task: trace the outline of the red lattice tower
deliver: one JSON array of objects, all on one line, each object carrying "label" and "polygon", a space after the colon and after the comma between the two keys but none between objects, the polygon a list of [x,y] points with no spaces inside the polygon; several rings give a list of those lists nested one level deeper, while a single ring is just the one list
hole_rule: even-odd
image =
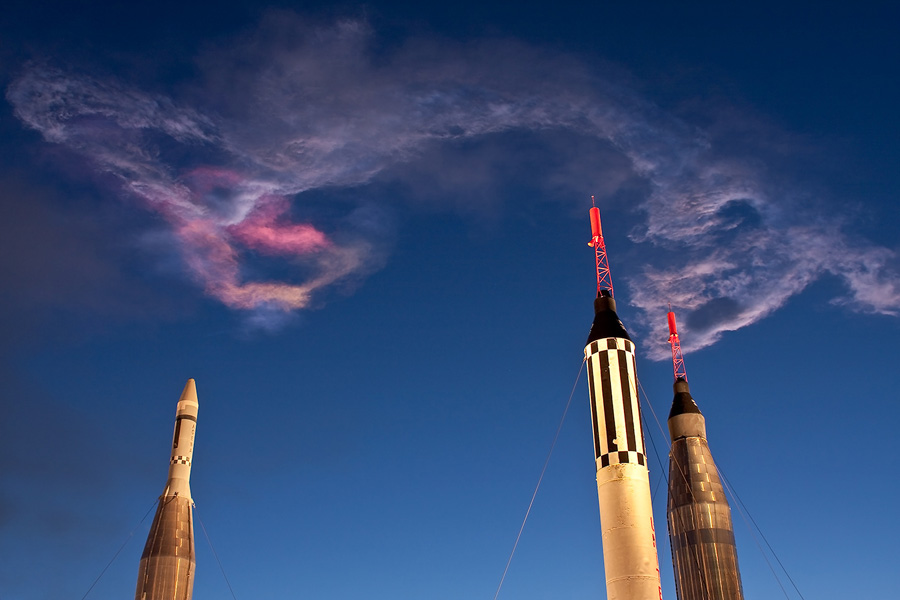
[{"label": "red lattice tower", "polygon": [[670,334],[668,340],[671,346],[672,352],[673,367],[675,380],[682,379],[687,382],[685,365],[676,325],[675,314],[670,310],[667,314],[669,332]]},{"label": "red lattice tower", "polygon": [[[613,288],[605,244],[602,233],[600,214],[600,210],[594,205],[590,210],[590,217],[592,233],[592,238],[587,244],[595,249],[597,277],[597,284],[598,296],[604,288],[609,291],[609,296],[614,297]],[[594,203],[594,196],[591,196],[592,204]]]}]

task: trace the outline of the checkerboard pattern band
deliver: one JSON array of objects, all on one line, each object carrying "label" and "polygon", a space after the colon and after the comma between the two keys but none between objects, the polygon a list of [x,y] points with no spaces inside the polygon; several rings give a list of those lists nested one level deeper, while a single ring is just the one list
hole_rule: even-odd
[{"label": "checkerboard pattern band", "polygon": [[170,465],[181,464],[191,466],[191,458],[187,456],[172,456],[170,460]]}]

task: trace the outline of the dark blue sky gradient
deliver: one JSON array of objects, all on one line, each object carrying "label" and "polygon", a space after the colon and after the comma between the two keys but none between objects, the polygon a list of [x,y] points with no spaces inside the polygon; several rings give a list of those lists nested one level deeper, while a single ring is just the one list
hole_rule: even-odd
[{"label": "dark blue sky gradient", "polygon": [[[666,461],[665,421],[671,399],[671,371],[657,318],[670,298],[679,312],[692,391],[707,419],[710,444],[719,466],[806,598],[891,598],[898,530],[895,438],[900,291],[898,244],[900,60],[896,7],[878,1],[839,7],[761,2],[736,7],[701,1],[686,7],[663,2],[486,4],[401,2],[272,4],[159,2],[148,5],[11,2],[0,22],[0,403],[0,600],[81,598],[135,526],[135,533],[88,599],[129,598],[149,523],[138,524],[163,487],[175,404],[187,377],[197,380],[200,407],[192,486],[197,509],[238,598],[489,599],[493,596],[579,368],[595,290],[587,214],[590,194],[598,194],[621,317],[637,342],[648,432],[662,462]],[[199,166],[221,166],[281,185],[291,223],[313,223],[340,247],[362,252],[359,266],[315,291],[307,308],[229,308],[187,264],[191,255],[165,214],[125,188],[129,180],[105,153],[157,170],[142,181],[165,182]],[[584,374],[499,598],[520,600],[604,598],[605,589]],[[255,99],[293,81],[275,77],[269,89],[254,76],[274,63],[285,68],[301,60],[336,60],[308,101],[317,119],[373,126],[334,153],[334,163],[369,175],[339,174],[295,193],[314,168],[263,169],[266,136],[297,135],[253,113]],[[16,92],[55,82],[90,96],[108,89],[119,121],[89,115],[55,144],[21,116],[48,117]],[[129,95],[158,102],[163,120],[177,112],[210,116],[215,142],[175,141],[154,124],[132,138],[122,124]],[[239,272],[246,280],[303,283],[323,265],[242,246]],[[746,598],[785,596],[732,499]],[[297,55],[293,43],[344,20],[365,26],[362,68],[344,77],[353,43]],[[653,458],[650,464],[664,597],[675,599],[665,520],[665,471]],[[195,600],[231,595],[198,523]],[[549,125],[485,115],[479,92],[552,112]],[[458,98],[420,121],[384,100],[398,89]],[[623,132],[586,125],[588,112],[563,110],[582,100],[609,108],[633,126]],[[408,124],[427,138],[379,155],[367,148]],[[705,201],[736,181],[754,184],[721,206]],[[272,117],[290,123],[291,111],[272,101]],[[686,233],[711,205],[710,227]],[[218,189],[215,200],[228,210],[234,190]],[[689,284],[665,279],[682,268]],[[704,203],[676,203],[694,192]],[[461,121],[442,120],[458,107]],[[659,161],[643,172],[638,160]]]}]

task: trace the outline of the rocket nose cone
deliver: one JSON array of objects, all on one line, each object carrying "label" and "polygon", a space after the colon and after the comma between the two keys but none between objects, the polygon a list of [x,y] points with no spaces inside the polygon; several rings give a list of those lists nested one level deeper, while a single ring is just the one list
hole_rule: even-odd
[{"label": "rocket nose cone", "polygon": [[680,378],[673,384],[674,392],[674,396],[669,418],[686,413],[692,413],[701,414],[700,410],[692,396],[687,381]]},{"label": "rocket nose cone", "polygon": [[675,441],[685,437],[699,437],[706,438],[705,419],[691,395],[687,382],[683,379],[679,378],[673,386],[675,392],[671,410],[667,422],[671,440]]},{"label": "rocket nose cone", "polygon": [[616,305],[615,301],[607,290],[601,290],[594,302],[595,315],[586,344],[586,346],[597,340],[610,337],[621,338],[631,340],[630,336],[616,313]]},{"label": "rocket nose cone", "polygon": [[179,399],[179,403],[184,402],[189,402],[194,404],[198,404],[198,402],[195,379],[191,378],[187,382],[183,390]]}]

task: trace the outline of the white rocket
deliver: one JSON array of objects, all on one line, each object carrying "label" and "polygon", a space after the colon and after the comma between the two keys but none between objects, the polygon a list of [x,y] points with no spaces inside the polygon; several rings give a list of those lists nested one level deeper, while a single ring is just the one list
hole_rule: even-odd
[{"label": "white rocket", "polygon": [[608,600],[661,600],[662,596],[648,472],[638,390],[636,386],[635,346],[617,315],[600,221],[599,208],[590,209],[593,235],[590,245],[594,246],[597,253],[598,295],[594,302],[595,316],[584,351],[587,363],[602,536],[602,541]]},{"label": "white rocket", "polygon": [[198,407],[195,380],[189,379],[177,404],[176,419],[167,482],[161,497],[140,562],[135,600],[191,600],[195,567],[194,537],[192,519],[192,501],[189,480],[191,471]]}]

